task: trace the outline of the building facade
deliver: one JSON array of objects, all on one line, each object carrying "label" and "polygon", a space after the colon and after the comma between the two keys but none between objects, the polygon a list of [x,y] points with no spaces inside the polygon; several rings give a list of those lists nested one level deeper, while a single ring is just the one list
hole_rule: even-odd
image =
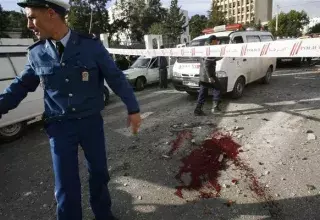
[{"label": "building facade", "polygon": [[220,11],[224,12],[229,20],[231,17],[235,23],[241,23],[243,24],[253,22],[258,23],[260,20],[262,24],[267,24],[272,18],[273,0],[211,0],[215,2]]}]

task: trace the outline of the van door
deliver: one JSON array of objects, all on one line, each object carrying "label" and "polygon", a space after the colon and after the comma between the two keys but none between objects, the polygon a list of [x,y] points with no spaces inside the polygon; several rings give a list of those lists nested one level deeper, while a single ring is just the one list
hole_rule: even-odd
[{"label": "van door", "polygon": [[154,58],[152,58],[152,59],[149,66],[147,73],[147,81],[154,83],[155,82],[159,82],[160,79],[159,72],[158,58],[156,57]]},{"label": "van door", "polygon": [[[261,58],[261,78],[265,76],[268,70],[271,65],[274,67],[273,70],[275,69],[276,66],[276,62],[277,58],[269,57],[263,57],[265,58]],[[260,36],[261,42],[272,42],[273,40],[273,38],[271,34],[267,35],[268,34],[263,34],[261,35]]]},{"label": "van door", "polygon": [[[232,89],[234,85],[234,84],[239,77],[240,76],[242,75],[246,77],[246,79],[249,71],[249,69],[247,64],[248,62],[248,58],[235,57],[231,57],[230,59],[229,57],[228,68],[228,75],[230,82],[231,87],[229,88]],[[232,38],[231,43],[235,44],[239,44],[244,43],[244,40],[243,35],[240,34],[240,33],[232,36]]]},{"label": "van door", "polygon": [[[261,71],[262,73],[261,64],[261,58],[258,57],[252,58],[251,57],[246,60],[248,60],[247,64],[248,68],[248,83],[252,82],[260,78],[261,78]],[[261,42],[260,39],[259,35],[252,34],[248,33],[246,36],[246,42],[248,43],[252,43]]]}]

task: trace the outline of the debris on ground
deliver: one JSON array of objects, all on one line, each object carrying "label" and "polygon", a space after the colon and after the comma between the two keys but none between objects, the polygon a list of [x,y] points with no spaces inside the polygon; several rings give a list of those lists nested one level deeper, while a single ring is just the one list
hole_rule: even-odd
[{"label": "debris on ground", "polygon": [[312,133],[308,133],[307,139],[309,140],[307,141],[316,140],[317,139],[316,135]]},{"label": "debris on ground", "polygon": [[308,184],[306,185],[309,191],[317,190],[315,189],[317,188],[313,185],[310,185]]},{"label": "debris on ground", "polygon": [[231,207],[235,202],[236,201],[229,200],[225,203],[224,203],[226,206]]}]

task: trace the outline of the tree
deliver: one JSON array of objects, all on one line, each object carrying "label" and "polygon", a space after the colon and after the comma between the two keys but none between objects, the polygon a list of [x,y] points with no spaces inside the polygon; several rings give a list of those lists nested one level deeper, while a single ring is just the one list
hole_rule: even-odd
[{"label": "tree", "polygon": [[28,29],[27,24],[27,19],[25,14],[21,9],[20,12],[14,11],[5,11],[7,20],[7,30],[16,31],[20,31],[21,33],[21,38],[33,38],[35,37],[33,33]]},{"label": "tree", "polygon": [[169,40],[176,43],[177,42],[177,38],[184,32],[184,27],[186,20],[186,19],[180,8],[179,6],[178,8],[178,0],[171,0],[171,5],[167,16],[165,20],[164,27],[166,31],[166,35],[167,35]]},{"label": "tree", "polygon": [[161,22],[152,24],[152,26],[150,28],[148,33],[150,34],[159,35],[166,35],[166,31],[164,23],[159,23]]},{"label": "tree", "polygon": [[317,24],[310,29],[309,33],[320,33],[320,23]]},{"label": "tree", "polygon": [[276,34],[276,18],[273,18],[269,23],[269,31],[270,31],[276,36],[284,37],[285,36],[294,36],[296,37],[301,36],[302,30],[305,25],[309,24],[309,18],[305,11],[297,12],[299,11],[292,10],[288,13],[285,13],[281,12],[278,16],[278,31]]},{"label": "tree", "polygon": [[202,35],[202,30],[204,30],[205,29],[207,25],[208,19],[206,16],[197,14],[193,16],[192,16],[189,22],[190,27],[190,31],[191,39],[192,39],[200,35]]},{"label": "tree", "polygon": [[90,29],[91,12],[92,10],[92,26],[91,33],[95,33],[97,35],[108,32],[109,27],[108,20],[108,12],[106,8],[106,5],[109,0],[91,0],[87,1],[83,0],[70,0],[71,7],[70,12],[68,16],[68,22],[71,27],[77,31],[85,33],[88,33]]},{"label": "tree", "polygon": [[209,27],[213,27],[221,25],[224,25],[228,23],[228,20],[226,18],[226,14],[220,10],[221,9],[217,6],[216,1],[212,1],[211,8],[208,12],[208,17],[209,17],[207,26]]},{"label": "tree", "polygon": [[9,36],[6,34],[5,33],[5,32],[7,28],[7,17],[5,12],[4,12],[2,7],[0,3],[0,36],[1,38],[5,38]]},{"label": "tree", "polygon": [[124,18],[122,19],[127,25],[129,30],[130,40],[141,42],[144,35],[149,33],[149,31],[153,24],[162,22],[165,18],[167,13],[165,9],[163,8],[160,0],[151,0],[146,4],[145,0],[133,0],[129,1],[127,0],[123,0],[117,4],[116,10],[121,12],[120,17]]}]

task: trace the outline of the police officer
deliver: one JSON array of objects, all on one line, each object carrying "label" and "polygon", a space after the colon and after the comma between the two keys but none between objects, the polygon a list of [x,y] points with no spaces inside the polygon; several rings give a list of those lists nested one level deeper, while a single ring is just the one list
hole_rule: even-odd
[{"label": "police officer", "polygon": [[[167,88],[168,86],[168,73],[167,69],[168,63],[166,57],[161,56],[159,57],[158,58],[159,74],[160,88]],[[164,45],[160,46],[160,49],[164,49]]]},{"label": "police officer", "polygon": [[49,138],[55,178],[55,195],[57,202],[57,220],[82,220],[81,195],[81,190],[78,165],[78,144],[83,148],[88,166],[89,175],[90,203],[96,220],[110,220],[115,219],[111,211],[111,201],[108,188],[109,176],[107,166],[103,118],[99,112],[104,108],[103,88],[105,79],[113,91],[119,96],[126,105],[128,113],[128,123],[131,127],[133,133],[137,133],[141,122],[139,106],[135,96],[123,73],[118,69],[101,42],[92,36],[79,34],[68,28],[64,18],[70,6],[61,0],[24,0],[17,4],[24,8],[28,19],[28,28],[32,30],[39,40],[28,48],[28,60],[24,70],[0,96],[0,115],[5,114],[10,110],[16,108],[29,92],[34,92],[40,83],[44,90],[44,100],[45,110],[44,115],[45,129]]},{"label": "police officer", "polygon": [[[221,89],[221,85],[219,80],[216,76],[215,72],[216,66],[216,58],[214,57],[207,57],[203,59],[201,59],[200,76],[200,89],[197,102],[197,105],[194,111],[195,116],[200,116],[205,115],[205,114],[202,109],[205,102],[205,98],[208,92],[208,88],[213,88],[213,100],[212,113],[217,113],[221,112],[220,105],[221,101],[220,97]],[[212,35],[207,40],[205,44],[208,45],[217,45],[218,42],[216,36]]]}]

